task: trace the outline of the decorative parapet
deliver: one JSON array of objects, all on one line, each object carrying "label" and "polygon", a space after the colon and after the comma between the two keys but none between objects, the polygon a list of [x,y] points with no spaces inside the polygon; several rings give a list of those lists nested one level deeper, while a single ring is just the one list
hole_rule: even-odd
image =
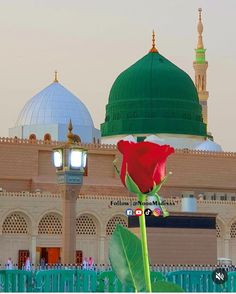
[{"label": "decorative parapet", "polygon": [[198,200],[198,202],[197,200],[198,204],[207,204],[222,205],[235,205],[236,207],[236,201],[224,200]]},{"label": "decorative parapet", "polygon": [[118,196],[102,195],[98,195],[100,194],[94,195],[87,195],[85,194],[81,195],[81,194],[76,198],[80,199],[89,200],[87,199],[94,200],[111,200],[115,201],[120,200],[125,202],[126,201],[136,201],[137,199],[137,197],[131,196],[130,197],[124,196]]},{"label": "decorative parapet", "polygon": [[236,152],[225,152],[207,151],[199,150],[181,149],[175,149],[175,153],[178,154],[196,155],[204,156],[209,157],[209,156],[213,157],[223,157],[232,158],[236,158]]},{"label": "decorative parapet", "polygon": [[[37,192],[33,193],[26,191],[18,192],[14,192],[0,191],[0,197],[18,197],[45,198],[61,198],[61,194],[55,194],[48,192]],[[132,201],[137,201],[137,197],[135,196],[119,196],[101,195],[79,194],[77,198],[82,200],[108,200],[129,202]],[[236,207],[236,201],[220,200],[197,200],[198,205],[199,204],[203,204],[224,205],[235,205]],[[176,205],[180,205],[181,203],[181,198],[170,197],[168,198],[163,198],[164,202],[165,200],[165,205],[169,206]]]},{"label": "decorative parapet", "polygon": [[40,198],[46,197],[49,198],[61,198],[61,195],[59,194],[53,194],[49,192],[38,193],[40,192],[31,193],[27,191],[17,192],[10,192],[2,191],[4,192],[0,192],[0,197],[23,197]]},{"label": "decorative parapet", "polygon": [[[0,144],[4,144],[29,145],[37,145],[53,146],[58,146],[64,144],[65,144],[65,142],[53,141],[45,140],[47,141],[41,140],[28,139],[12,138],[4,137],[0,137]],[[83,143],[74,143],[89,150],[99,150],[97,149],[106,150],[116,150],[116,145],[106,144],[97,144],[91,143],[87,144]]]},{"label": "decorative parapet", "polygon": [[[54,146],[52,147],[57,146],[65,143],[65,142],[42,140],[36,140],[22,139],[16,138],[0,137],[0,144],[12,144],[29,145]],[[236,158],[236,152],[219,152],[211,151],[191,150],[186,148],[184,149],[175,149],[175,154],[197,155],[204,156],[224,157],[231,158]],[[87,144],[83,143],[76,143],[80,146],[85,148],[89,150],[117,150],[116,145],[112,144],[97,144],[91,143]]]},{"label": "decorative parapet", "polygon": [[56,141],[52,141],[46,140],[48,141],[40,140],[28,139],[12,138],[4,137],[0,137],[0,144],[9,144],[32,145],[50,145],[54,146],[59,144],[60,143]]}]

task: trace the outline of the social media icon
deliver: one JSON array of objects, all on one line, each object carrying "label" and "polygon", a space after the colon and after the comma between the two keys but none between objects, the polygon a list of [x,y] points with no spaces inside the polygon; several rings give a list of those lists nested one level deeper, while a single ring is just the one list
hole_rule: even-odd
[{"label": "social media icon", "polygon": [[128,216],[132,216],[133,214],[133,210],[130,208],[129,207],[126,211],[126,215]]},{"label": "social media icon", "polygon": [[161,214],[161,209],[160,208],[156,208],[153,210],[153,214],[155,217],[159,217]]},{"label": "social media icon", "polygon": [[143,213],[142,209],[138,208],[136,208],[135,211],[135,215],[137,216],[141,216]]},{"label": "social media icon", "polygon": [[217,284],[221,284],[225,283],[228,279],[228,276],[226,270],[222,268],[217,268],[219,269],[214,270],[212,274],[212,280]]},{"label": "social media icon", "polygon": [[145,208],[144,214],[147,216],[151,216],[152,214],[152,210],[148,208],[146,210]]}]

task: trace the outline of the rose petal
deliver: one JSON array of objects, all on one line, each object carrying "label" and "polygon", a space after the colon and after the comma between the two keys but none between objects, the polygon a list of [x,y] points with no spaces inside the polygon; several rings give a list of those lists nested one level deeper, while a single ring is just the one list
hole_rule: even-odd
[{"label": "rose petal", "polygon": [[149,142],[143,142],[137,143],[126,141],[120,140],[117,145],[119,151],[123,154],[123,158],[121,170],[121,180],[125,186],[125,182],[126,168],[131,178],[135,181],[135,182],[143,193],[147,193],[153,188],[154,182],[158,185],[165,175],[165,168],[166,160],[169,155],[174,152],[174,148],[173,148],[168,145],[163,145],[161,146],[157,144]]}]

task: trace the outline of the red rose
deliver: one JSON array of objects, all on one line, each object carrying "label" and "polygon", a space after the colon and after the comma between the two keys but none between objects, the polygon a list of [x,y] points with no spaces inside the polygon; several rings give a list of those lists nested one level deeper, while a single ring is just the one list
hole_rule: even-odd
[{"label": "red rose", "polygon": [[125,186],[126,170],[128,174],[136,184],[142,193],[146,193],[150,192],[153,188],[155,184],[158,186],[165,176],[165,172],[166,160],[168,156],[174,152],[174,148],[167,145],[159,145],[154,143],[148,142],[144,142],[136,143],[122,140],[117,143],[118,150],[123,154],[123,158],[120,176],[123,183]]}]

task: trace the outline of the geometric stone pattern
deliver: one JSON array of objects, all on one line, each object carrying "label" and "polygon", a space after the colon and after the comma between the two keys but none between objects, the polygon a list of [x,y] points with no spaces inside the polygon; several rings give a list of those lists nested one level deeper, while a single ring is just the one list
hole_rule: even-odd
[{"label": "geometric stone pattern", "polygon": [[221,237],[221,230],[219,225],[218,224],[217,222],[216,224],[216,237],[219,238]]},{"label": "geometric stone pattern", "polygon": [[91,217],[87,215],[82,215],[76,219],[76,233],[80,235],[96,235],[97,233],[97,227],[92,218],[93,217]]},{"label": "geometric stone pattern", "polygon": [[62,234],[62,222],[58,215],[52,214],[46,214],[41,220],[38,227],[38,234],[58,234],[56,235]]},{"label": "geometric stone pattern", "polygon": [[112,233],[113,233],[115,229],[117,224],[120,224],[124,226],[124,227],[128,227],[127,220],[126,220],[123,218],[119,216],[115,216],[111,218],[108,222],[106,228],[106,235],[112,235]]},{"label": "geometric stone pattern", "polygon": [[232,238],[236,238],[236,223],[235,222],[231,225],[230,234],[231,239]]},{"label": "geometric stone pattern", "polygon": [[2,232],[8,234],[27,234],[28,232],[28,228],[27,223],[24,217],[21,215],[17,213],[13,213],[7,217],[4,221],[3,225],[3,229]]}]

